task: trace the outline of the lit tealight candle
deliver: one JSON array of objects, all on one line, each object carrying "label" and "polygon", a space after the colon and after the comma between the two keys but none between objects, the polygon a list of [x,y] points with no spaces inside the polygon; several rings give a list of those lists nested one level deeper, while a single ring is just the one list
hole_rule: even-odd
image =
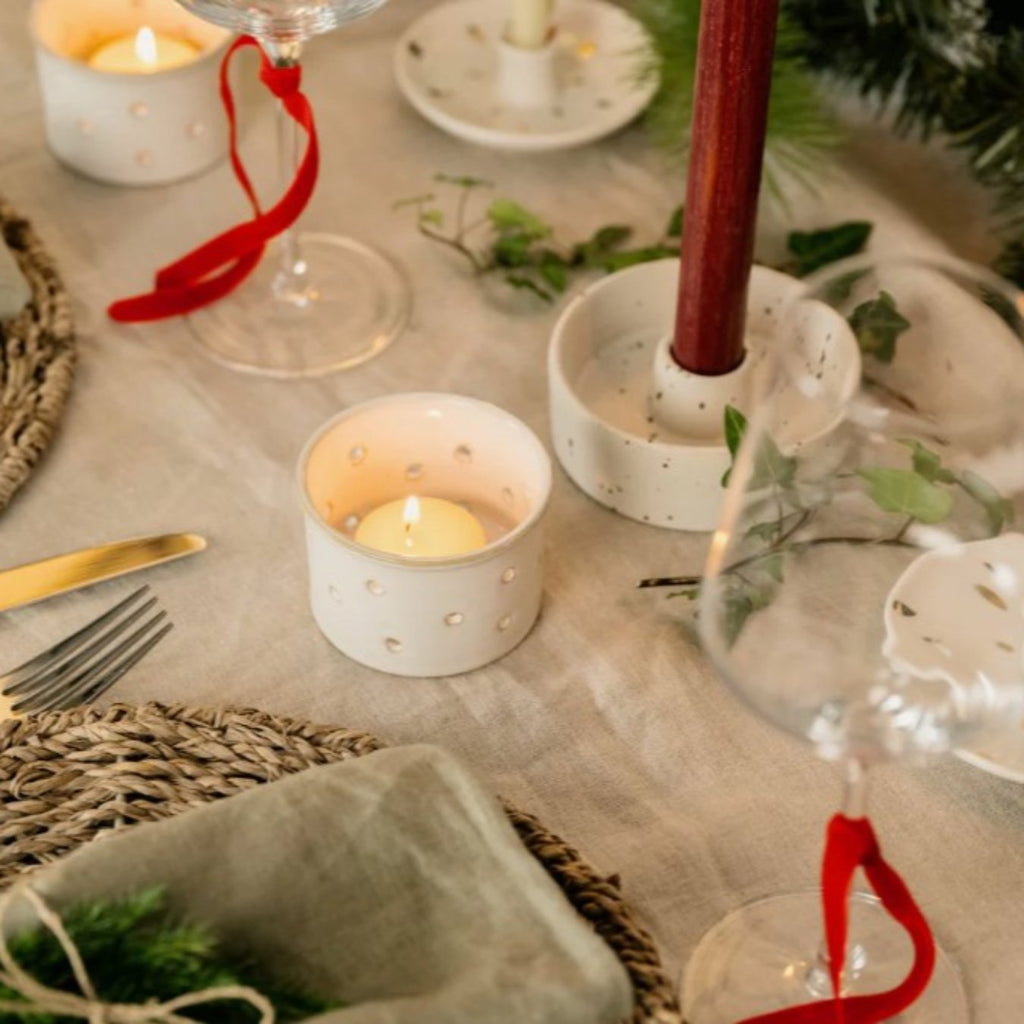
[{"label": "lit tealight candle", "polygon": [[98,71],[125,74],[143,74],[164,71],[192,62],[199,56],[199,48],[188,40],[158,32],[145,25],[137,33],[116,38],[98,47],[88,59],[89,66]]},{"label": "lit tealight candle", "polygon": [[355,540],[362,545],[384,552],[412,557],[443,557],[468,553],[484,546],[486,542],[485,532],[479,520],[460,505],[440,498],[411,496],[384,504],[367,515],[361,522],[355,534]]},{"label": "lit tealight candle", "polygon": [[554,0],[512,0],[512,14],[508,29],[508,41],[516,46],[535,49],[545,45],[550,28],[550,20]]}]

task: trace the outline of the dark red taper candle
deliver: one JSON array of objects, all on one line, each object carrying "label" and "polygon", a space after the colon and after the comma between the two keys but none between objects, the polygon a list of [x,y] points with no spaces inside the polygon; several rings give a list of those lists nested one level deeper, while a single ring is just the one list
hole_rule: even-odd
[{"label": "dark red taper candle", "polygon": [[779,0],[704,0],[701,15],[677,315],[672,352],[677,363],[694,374],[717,375],[734,370],[742,360],[747,288],[753,254],[755,222],[763,156]]}]

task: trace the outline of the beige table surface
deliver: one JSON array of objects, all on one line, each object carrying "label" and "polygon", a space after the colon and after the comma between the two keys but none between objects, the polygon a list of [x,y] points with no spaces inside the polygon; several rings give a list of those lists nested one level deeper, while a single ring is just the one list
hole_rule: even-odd
[{"label": "beige table surface", "polygon": [[[0,565],[117,538],[160,531],[196,530],[211,539],[205,555],[147,574],[178,628],[114,693],[122,699],[244,704],[369,730],[392,743],[427,741],[455,750],[493,787],[580,847],[603,871],[622,873],[626,893],[676,971],[707,927],[745,900],[814,885],[824,823],[839,797],[838,777],[805,748],[752,716],[726,691],[695,644],[688,607],[633,588],[641,575],[699,568],[705,540],[627,522],[590,502],[558,470],[547,525],[546,597],[539,626],[515,652],[487,669],[445,681],[390,678],[347,661],[322,638],[308,613],[302,532],[293,471],[301,444],[321,421],[350,404],[394,390],[447,389],[495,402],[521,417],[548,443],[544,353],[557,309],[497,304],[446,255],[420,238],[391,202],[423,190],[436,171],[481,175],[550,217],[566,238],[611,221],[630,222],[653,238],[682,193],[681,184],[636,129],[582,151],[544,156],[510,156],[469,147],[425,124],[403,101],[391,77],[391,47],[423,3],[395,0],[372,19],[316,42],[309,50],[307,83],[322,125],[323,174],[308,222],[375,242],[404,265],[416,293],[411,325],[399,342],[376,361],[346,375],[303,383],[264,382],[218,368],[194,348],[183,324],[116,327],[102,313],[109,300],[146,286],[149,272],[245,212],[226,166],[174,187],[132,190],[95,185],[60,167],[46,151],[23,0],[0,3],[0,191],[32,219],[61,264],[80,325],[81,363],[63,429],[45,464],[0,519]],[[1024,1017],[1024,789],[951,760],[925,768],[894,767],[878,774],[873,811],[889,855],[905,872],[947,948],[962,966],[978,1024],[1014,1024]],[[765,216],[761,250],[770,258],[783,228],[862,216],[877,222],[875,246],[947,246],[964,256],[987,255],[983,202],[951,161],[860,128],[819,195]],[[2,662],[13,663],[105,607],[131,586],[122,581],[6,615],[0,621]],[[272,111],[264,104],[249,108],[249,150],[270,168]]]}]

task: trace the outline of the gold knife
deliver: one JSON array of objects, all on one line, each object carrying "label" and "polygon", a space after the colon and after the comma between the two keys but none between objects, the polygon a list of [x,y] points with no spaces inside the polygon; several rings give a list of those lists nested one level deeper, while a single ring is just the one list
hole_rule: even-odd
[{"label": "gold knife", "polygon": [[145,567],[181,558],[206,549],[206,540],[195,534],[172,534],[127,540],[70,553],[0,571],[0,612],[39,601],[49,597],[120,576]]}]

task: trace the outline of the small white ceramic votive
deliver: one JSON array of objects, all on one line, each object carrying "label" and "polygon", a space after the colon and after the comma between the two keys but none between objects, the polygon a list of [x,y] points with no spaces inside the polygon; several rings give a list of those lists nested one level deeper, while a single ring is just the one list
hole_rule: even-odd
[{"label": "small white ceramic votive", "polygon": [[[360,663],[385,672],[408,676],[446,676],[470,671],[503,656],[527,636],[539,612],[542,593],[542,518],[551,490],[551,463],[540,441],[521,421],[493,405],[467,397],[429,393],[388,395],[350,408],[325,424],[310,440],[299,461],[299,480],[305,515],[312,612],[322,632],[339,650]],[[354,540],[361,519],[380,506],[412,495],[442,498],[463,506],[485,526],[485,546],[465,554],[420,559],[373,550]]]},{"label": "small white ceramic votive", "polygon": [[[61,162],[87,176],[113,185],[161,185],[197,174],[226,156],[227,130],[218,92],[218,66],[231,33],[200,20],[171,0],[36,0],[32,7],[31,25],[45,110],[47,139],[51,150]],[[192,43],[199,51],[195,60],[181,66],[152,72],[118,73],[90,68],[89,58],[101,45],[119,37],[131,35],[143,27]]]}]

